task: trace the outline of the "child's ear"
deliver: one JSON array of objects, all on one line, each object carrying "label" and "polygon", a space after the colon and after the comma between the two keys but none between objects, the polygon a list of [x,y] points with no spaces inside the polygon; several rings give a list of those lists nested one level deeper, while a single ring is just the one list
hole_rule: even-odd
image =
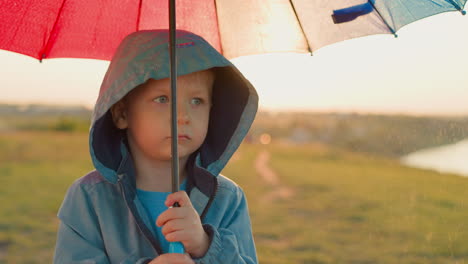
[{"label": "child's ear", "polygon": [[110,108],[113,121],[116,127],[120,129],[126,129],[128,126],[126,107],[124,100],[121,100],[115,104]]}]

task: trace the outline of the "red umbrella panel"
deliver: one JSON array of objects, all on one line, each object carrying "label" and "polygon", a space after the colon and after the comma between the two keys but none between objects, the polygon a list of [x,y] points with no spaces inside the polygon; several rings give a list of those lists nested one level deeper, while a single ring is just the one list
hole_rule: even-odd
[{"label": "red umbrella panel", "polygon": [[[118,0],[108,1],[101,0],[91,1],[79,1],[67,0],[55,1],[14,0],[16,1],[2,1],[0,8],[0,48],[30,56],[38,59],[51,58],[86,58],[110,60],[118,45],[126,35],[139,30],[165,28],[169,27],[168,1],[122,1]],[[195,1],[187,0],[178,0],[177,17],[178,15],[177,27],[201,34],[208,41],[217,49],[221,50],[214,1],[199,0]]]}]

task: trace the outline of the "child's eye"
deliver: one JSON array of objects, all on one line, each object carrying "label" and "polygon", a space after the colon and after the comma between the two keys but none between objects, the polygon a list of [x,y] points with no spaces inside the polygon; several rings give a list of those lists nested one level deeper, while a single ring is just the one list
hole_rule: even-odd
[{"label": "child's eye", "polygon": [[152,101],[159,103],[167,103],[169,100],[167,96],[160,96],[156,98]]},{"label": "child's eye", "polygon": [[204,102],[203,99],[199,98],[192,98],[191,103],[195,105],[199,105],[203,103]]}]

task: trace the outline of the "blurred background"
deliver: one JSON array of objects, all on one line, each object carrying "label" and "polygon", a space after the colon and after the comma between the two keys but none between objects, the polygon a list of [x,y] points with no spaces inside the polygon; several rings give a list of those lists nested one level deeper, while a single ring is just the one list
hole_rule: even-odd
[{"label": "blurred background", "polygon": [[[260,263],[468,263],[468,209],[468,58],[468,18],[448,13],[416,22],[401,29],[398,38],[378,35],[350,40],[325,47],[311,55],[299,54],[268,54],[237,58],[233,61],[258,90],[261,108],[248,136],[223,173],[237,182],[247,194]],[[93,169],[89,156],[87,138],[92,108],[108,63],[103,61],[68,59],[37,60],[7,51],[0,51],[0,263],[51,263],[58,222],[56,215],[66,191],[73,181]]]}]

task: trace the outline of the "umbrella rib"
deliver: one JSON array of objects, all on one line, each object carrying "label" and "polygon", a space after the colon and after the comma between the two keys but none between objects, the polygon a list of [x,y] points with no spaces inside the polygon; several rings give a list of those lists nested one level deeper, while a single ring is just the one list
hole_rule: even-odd
[{"label": "umbrella rib", "polygon": [[50,41],[52,36],[56,30],[57,23],[62,13],[63,8],[66,0],[63,0],[55,21],[48,38],[47,41],[43,47],[43,48],[40,53],[40,57],[39,61],[42,62],[43,59],[47,56],[46,52],[49,52],[51,48],[51,43]]},{"label": "umbrella rib", "polygon": [[375,10],[378,15],[386,25],[392,34],[396,37],[399,36],[396,33],[396,32],[389,24],[381,14],[374,4],[375,3],[371,0],[367,1],[372,5],[373,9]]},{"label": "umbrella rib", "polygon": [[460,6],[455,2],[452,0],[448,0],[448,2],[449,2],[459,11],[464,15],[466,14],[466,13],[461,6]]},{"label": "umbrella rib", "polygon": [[312,56],[313,54],[311,48],[309,43],[310,43],[305,32],[301,23],[301,21],[296,10],[294,6],[294,4],[292,0],[289,0],[291,6],[298,22],[300,28],[303,35],[307,42],[308,50],[311,54]]},{"label": "umbrella rib", "polygon": [[216,2],[216,0],[213,0],[214,6],[216,13],[215,11],[217,26],[218,30],[217,31],[218,37],[218,41],[221,55],[222,54],[224,54],[223,49],[221,38],[221,33],[218,15],[218,10]]},{"label": "umbrella rib", "polygon": [[136,25],[136,31],[139,31],[140,22],[141,18],[141,14],[142,4],[143,0],[140,0],[139,2],[138,13]]}]

